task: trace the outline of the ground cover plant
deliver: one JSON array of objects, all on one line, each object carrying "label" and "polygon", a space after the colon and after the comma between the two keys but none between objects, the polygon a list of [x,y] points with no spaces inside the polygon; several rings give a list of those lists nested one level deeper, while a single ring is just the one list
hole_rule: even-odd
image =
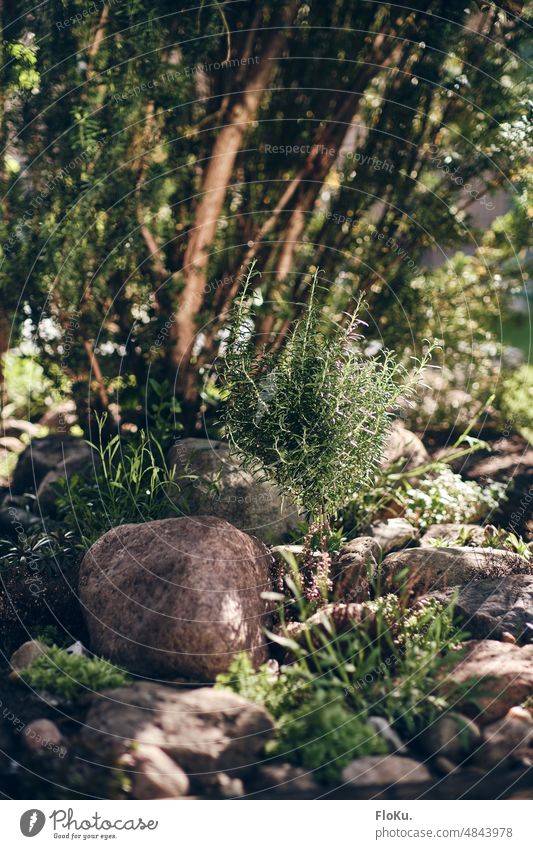
[{"label": "ground cover plant", "polygon": [[92,657],[71,653],[56,646],[52,646],[29,666],[22,669],[17,673],[24,683],[33,690],[44,691],[68,701],[84,694],[125,685],[130,679],[127,673],[102,658]]},{"label": "ground cover plant", "polygon": [[471,434],[482,415],[489,409],[495,396],[491,395],[473,417],[452,444],[439,459],[431,459],[416,468],[405,468],[405,458],[400,458],[385,468],[380,467],[370,486],[363,487],[341,511],[337,519],[337,524],[349,536],[364,532],[372,522],[392,509],[395,513],[403,515],[416,527],[423,531],[433,524],[444,522],[475,522],[486,518],[506,499],[508,486],[487,478],[482,486],[475,481],[466,481],[451,468],[450,464],[482,450],[491,451],[491,446],[484,440]]},{"label": "ground cover plant", "polygon": [[26,533],[20,534],[14,539],[0,539],[0,569],[4,570],[18,568],[48,576],[59,574],[64,570],[69,571],[75,566],[79,558],[79,553],[76,546],[77,538],[73,531],[66,530],[64,526],[58,523],[52,523],[51,527],[45,529],[40,524],[36,527],[30,528]]},{"label": "ground cover plant", "polygon": [[429,544],[435,547],[462,546],[477,546],[495,548],[512,551],[528,560],[532,559],[531,545],[519,535],[502,528],[497,528],[492,525],[486,525],[479,528],[476,533],[469,527],[460,527],[457,533],[451,533],[441,536],[437,536],[429,540]]},{"label": "ground cover plant", "polygon": [[441,465],[434,476],[426,478],[413,484],[408,484],[403,491],[399,491],[398,498],[404,509],[404,517],[422,531],[434,524],[445,523],[474,523],[484,519],[497,509],[506,492],[506,484],[490,480],[483,486],[476,482],[463,480],[459,474],[453,472],[449,466]]},{"label": "ground cover plant", "polygon": [[396,595],[387,595],[365,604],[363,617],[347,629],[337,630],[333,618],[324,611],[310,623],[307,618],[312,609],[293,580],[286,577],[292,601],[299,608],[298,618],[303,626],[295,638],[293,629],[284,624],[286,599],[279,610],[282,624],[270,637],[282,650],[286,659],[277,673],[268,663],[255,671],[246,653],[241,655],[230,665],[228,672],[218,676],[217,684],[265,705],[277,720],[277,739],[268,749],[268,754],[317,772],[317,777],[325,782],[338,780],[343,766],[355,758],[387,751],[383,739],[368,722],[369,717],[382,717],[403,736],[412,739],[454,704],[459,690],[445,692],[438,682],[452,658],[457,659],[457,647],[465,635],[453,623],[454,601],[446,605],[434,600],[416,609],[407,609]]}]

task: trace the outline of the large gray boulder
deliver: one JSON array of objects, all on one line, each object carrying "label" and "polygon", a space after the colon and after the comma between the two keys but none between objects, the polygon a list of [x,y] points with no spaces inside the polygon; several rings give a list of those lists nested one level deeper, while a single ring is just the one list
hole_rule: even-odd
[{"label": "large gray boulder", "polygon": [[79,594],[89,632],[91,649],[132,671],[147,675],[182,676],[199,681],[212,681],[218,673],[226,670],[238,652],[248,651],[254,664],[260,664],[268,659],[263,627],[269,623],[269,603],[260,596],[271,588],[269,569],[272,558],[263,544],[219,518],[199,516],[168,519],[114,528],[97,541],[86,554],[80,568]]},{"label": "large gray boulder", "polygon": [[136,682],[132,686],[107,691],[95,697],[85,720],[82,736],[86,742],[97,750],[110,747],[119,754],[127,751],[135,743],[132,752],[135,761],[139,751],[143,756],[154,749],[163,752],[176,768],[169,769],[168,790],[166,794],[164,772],[170,765],[165,758],[162,768],[152,762],[150,768],[152,785],[157,774],[158,789],[151,791],[150,798],[175,795],[176,771],[181,785],[177,792],[187,790],[181,770],[186,773],[193,784],[209,784],[217,773],[231,773],[236,771],[241,775],[261,760],[261,751],[274,734],[274,721],[264,707],[223,689],[201,688],[183,691],[149,682]]},{"label": "large gray boulder", "polygon": [[243,469],[238,460],[231,456],[227,442],[188,438],[179,441],[171,448],[168,457],[169,468],[175,468],[176,479],[182,477],[180,497],[186,498],[186,513],[218,516],[269,544],[281,543],[297,527],[299,518],[297,507],[287,501],[283,502],[278,488],[271,482],[262,480]]}]

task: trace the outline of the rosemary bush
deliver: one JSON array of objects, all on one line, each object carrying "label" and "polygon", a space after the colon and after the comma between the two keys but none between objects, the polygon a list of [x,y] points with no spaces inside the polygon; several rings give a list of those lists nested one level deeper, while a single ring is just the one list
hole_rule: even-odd
[{"label": "rosemary bush", "polygon": [[[250,470],[275,480],[283,494],[295,501],[308,515],[310,522],[310,540],[326,553],[330,517],[373,480],[383,451],[392,411],[399,400],[412,392],[427,358],[410,375],[388,350],[374,358],[361,354],[358,310],[326,330],[318,299],[318,272],[314,274],[307,308],[302,318],[294,323],[286,346],[279,350],[274,348],[257,350],[255,338],[250,329],[252,325],[250,282],[257,272],[251,266],[242,294],[235,308],[226,349],[224,373],[225,403],[223,414],[224,432],[231,446]],[[326,554],[321,574],[308,575],[307,586],[308,598],[318,597],[328,583]]]}]

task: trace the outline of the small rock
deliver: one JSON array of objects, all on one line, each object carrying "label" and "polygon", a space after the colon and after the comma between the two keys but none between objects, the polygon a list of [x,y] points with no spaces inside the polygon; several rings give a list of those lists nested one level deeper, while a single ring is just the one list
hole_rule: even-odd
[{"label": "small rock", "polygon": [[285,544],[281,545],[278,545],[271,548],[271,552],[274,558],[282,564],[285,564],[285,560],[284,555],[291,555],[298,562],[303,552],[304,546],[301,544]]},{"label": "small rock", "polygon": [[48,651],[50,647],[38,640],[31,640],[22,644],[12,655],[10,659],[10,664],[13,670],[18,671],[30,665],[40,656]]},{"label": "small rock", "polygon": [[428,452],[418,436],[404,427],[400,421],[396,420],[393,424],[384,452],[384,461],[381,466],[386,469],[403,457],[404,462],[400,470],[405,471],[414,469],[427,463],[430,459]]},{"label": "small rock", "polygon": [[132,784],[132,798],[141,800],[145,799],[180,798],[188,794],[190,785],[188,777],[178,764],[157,746],[146,744],[140,744],[130,755],[123,759],[123,763],[127,764],[127,771],[130,776]]},{"label": "small rock", "polygon": [[263,766],[253,772],[250,778],[249,786],[252,791],[261,790],[277,792],[281,795],[294,793],[295,794],[312,795],[320,792],[320,786],[311,773],[302,768],[286,763],[275,763]]},{"label": "small rock", "polygon": [[449,713],[441,716],[423,731],[418,739],[418,743],[426,754],[445,758],[459,763],[471,753],[481,740],[481,733],[475,723],[460,714]]},{"label": "small rock", "polygon": [[63,479],[67,479],[76,473],[88,466],[89,460],[89,456],[85,451],[80,451],[75,454],[69,454],[44,476],[39,485],[36,492],[38,508],[43,513],[52,513],[54,509],[57,496],[56,489],[56,484]]},{"label": "small rock", "polygon": [[219,518],[202,516],[175,518],[121,526],[109,531],[94,544],[85,556],[80,568],[79,593],[90,636],[91,649],[131,671],[149,675],[185,676],[199,682],[213,681],[218,673],[225,671],[238,653],[248,651],[255,666],[267,661],[268,653],[263,628],[269,624],[270,603],[260,595],[271,589],[270,576],[271,556],[263,544]]},{"label": "small rock", "polygon": [[484,729],[483,742],[475,756],[475,762],[484,767],[493,768],[504,765],[508,758],[519,759],[529,750],[529,756],[533,755],[533,718],[528,711],[520,707],[512,707],[503,718],[489,725]]},{"label": "small rock", "polygon": [[459,708],[475,717],[479,724],[486,725],[504,716],[508,710],[533,695],[533,645],[528,645],[521,648],[515,645],[492,640],[474,641],[464,643],[462,660],[443,678],[443,685],[457,694]]},{"label": "small rock", "polygon": [[533,575],[526,574],[472,581],[464,586],[450,588],[430,595],[445,603],[449,603],[452,597],[456,597],[455,614],[473,639],[500,639],[504,642],[515,644],[518,639],[531,640],[533,633],[527,626],[533,622]]},{"label": "small rock", "polygon": [[456,547],[446,548],[413,548],[388,555],[382,563],[382,575],[383,581],[393,587],[398,574],[407,568],[408,572],[405,583],[413,593],[422,593],[469,583],[473,579],[501,578],[513,574],[526,574],[531,570],[528,561],[519,555],[509,551],[489,548],[465,547]]},{"label": "small rock", "polygon": [[31,722],[23,730],[21,739],[23,744],[28,751],[33,754],[41,754],[49,752],[63,756],[67,751],[63,746],[63,738],[55,723],[47,719],[39,719]]},{"label": "small rock", "polygon": [[89,656],[90,654],[86,647],[85,647],[81,641],[76,641],[64,650],[69,654],[80,656]]},{"label": "small rock", "polygon": [[361,602],[369,599],[370,585],[369,577],[376,573],[378,560],[380,556],[380,547],[376,540],[370,537],[359,537],[346,544],[341,550],[338,557],[333,564],[331,571],[333,582],[333,595],[335,600],[345,603]]},{"label": "small rock", "polygon": [[208,777],[203,775],[202,782],[202,791],[217,796],[227,799],[240,798],[245,795],[244,785],[241,779],[230,776],[222,771]]},{"label": "small rock", "polygon": [[[221,441],[193,438],[179,439],[169,452],[168,459],[169,468],[174,468],[176,476],[198,476],[188,481],[185,477],[181,483],[180,498],[185,497],[189,515],[212,515],[224,520],[271,545],[282,542],[290,532],[297,529],[300,518],[298,509],[286,499],[282,499],[281,494],[275,484],[260,479],[244,469],[236,457],[230,454],[229,444]],[[172,499],[172,490],[169,495]]]},{"label": "small rock", "polygon": [[468,543],[475,546],[483,545],[486,539],[485,528],[481,526],[473,524],[445,523],[441,523],[430,526],[420,540],[420,547],[434,547],[432,542],[436,539],[446,541],[449,545],[446,547],[459,545],[458,540],[462,540],[465,533],[468,537]]},{"label": "small rock", "polygon": [[207,783],[213,773],[224,772],[230,775],[237,770],[239,778],[256,764],[264,745],[274,736],[274,721],[265,708],[224,689],[198,688],[185,691],[144,681],[137,681],[130,686],[111,690],[94,696],[81,733],[84,740],[98,751],[106,742],[117,748],[119,755],[130,749],[131,744],[156,746],[184,770],[195,785],[201,785],[204,777]]},{"label": "small rock", "polygon": [[65,462],[69,471],[78,470],[90,460],[92,451],[83,439],[64,434],[52,434],[45,437],[33,439],[29,446],[20,454],[14,473],[11,491],[15,494],[21,494],[28,491],[35,491],[49,472],[64,469]]},{"label": "small rock", "polygon": [[21,530],[25,531],[29,530],[39,524],[40,519],[29,510],[25,499],[7,496],[0,507],[0,531],[4,536],[8,536],[14,538],[20,536]]},{"label": "small rock", "polygon": [[383,738],[387,744],[390,752],[397,753],[403,753],[407,751],[407,748],[397,733],[387,722],[383,717],[369,716],[367,722],[368,725],[375,729],[379,736]]},{"label": "small rock", "polygon": [[343,781],[346,785],[355,787],[372,786],[388,786],[399,784],[424,782],[430,780],[431,776],[427,768],[421,763],[413,759],[396,755],[389,755],[385,756],[368,756],[353,761],[344,768],[342,774]]},{"label": "small rock", "polygon": [[459,771],[459,767],[447,758],[443,757],[437,757],[433,763],[434,767],[443,775],[448,775],[453,773]]},{"label": "small rock", "polygon": [[404,518],[398,517],[372,523],[368,531],[368,535],[375,539],[381,549],[382,554],[385,555],[395,550],[403,548],[413,542],[418,540],[419,536],[419,531]]}]

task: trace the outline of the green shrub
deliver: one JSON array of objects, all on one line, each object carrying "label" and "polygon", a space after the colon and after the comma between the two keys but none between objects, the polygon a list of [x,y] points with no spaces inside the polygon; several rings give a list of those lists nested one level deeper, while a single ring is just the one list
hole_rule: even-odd
[{"label": "green shrub", "polygon": [[[251,469],[275,480],[283,493],[300,505],[310,518],[310,535],[320,551],[326,552],[330,517],[372,481],[381,459],[392,410],[401,397],[412,393],[425,359],[412,376],[396,362],[392,353],[385,352],[375,357],[366,357],[361,352],[357,309],[345,322],[325,331],[317,294],[318,271],[314,276],[304,317],[293,324],[288,343],[280,350],[257,350],[255,336],[250,332],[252,303],[249,293],[250,282],[255,273],[252,266],[234,315],[226,350],[224,376],[225,402],[223,413],[224,432],[232,447]],[[309,598],[321,597],[328,575],[319,582],[311,573],[307,586]]]},{"label": "green shrub", "polygon": [[504,377],[499,396],[499,404],[506,421],[506,427],[510,426],[515,429],[520,430],[529,441],[533,443],[533,366],[525,363],[520,368]]},{"label": "green shrub", "polygon": [[44,690],[65,700],[71,700],[84,693],[122,686],[128,682],[129,678],[127,674],[104,659],[87,657],[81,655],[69,654],[63,649],[53,646],[44,654],[40,656],[30,665],[19,672],[21,679],[31,688],[37,690]]}]

